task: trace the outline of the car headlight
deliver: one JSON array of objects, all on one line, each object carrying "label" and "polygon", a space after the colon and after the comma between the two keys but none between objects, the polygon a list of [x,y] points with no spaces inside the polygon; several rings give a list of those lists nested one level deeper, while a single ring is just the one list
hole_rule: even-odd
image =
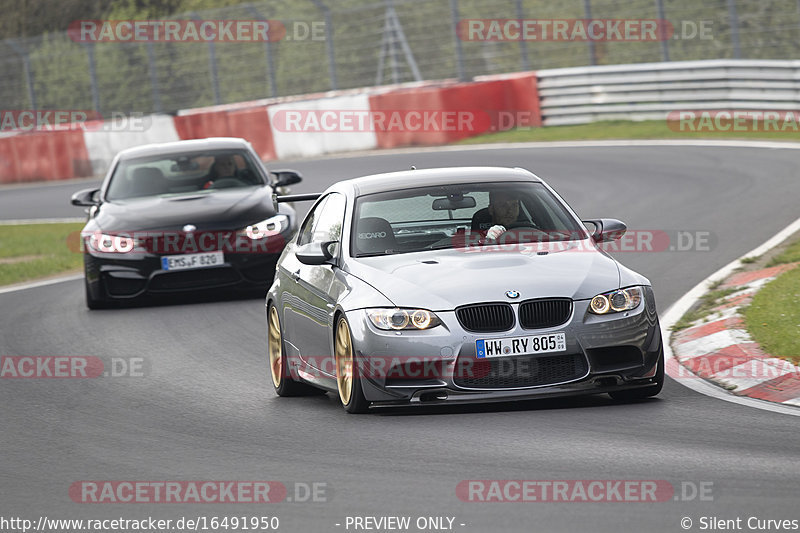
[{"label": "car headlight", "polygon": [[592,313],[600,315],[631,310],[637,308],[641,301],[641,289],[637,287],[626,288],[599,294],[593,297],[590,303],[589,309]]},{"label": "car headlight", "polygon": [[433,312],[422,309],[402,309],[398,308],[388,309],[380,308],[382,309],[367,309],[366,312],[368,317],[375,327],[384,330],[423,330],[432,328],[441,324],[440,320]]},{"label": "car headlight", "polygon": [[133,251],[135,243],[133,238],[127,236],[106,234],[97,231],[84,236],[84,240],[91,249],[97,252],[106,253],[128,253]]},{"label": "car headlight", "polygon": [[287,228],[289,227],[289,218],[287,215],[279,214],[265,220],[252,225],[247,226],[244,230],[244,232],[250,239],[257,240],[280,234]]}]

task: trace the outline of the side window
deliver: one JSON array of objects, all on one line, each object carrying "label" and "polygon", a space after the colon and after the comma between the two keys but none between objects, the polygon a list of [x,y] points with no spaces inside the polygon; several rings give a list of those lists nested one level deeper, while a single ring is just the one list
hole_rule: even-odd
[{"label": "side window", "polygon": [[322,211],[322,210],[330,197],[326,197],[314,207],[312,211],[308,213],[300,230],[297,242],[298,245],[303,245],[312,242],[313,233],[313,229],[318,218]]},{"label": "side window", "polygon": [[342,232],[342,226],[344,219],[346,202],[344,195],[336,193],[331,193],[326,199],[325,203],[319,211],[319,215],[314,225],[313,231],[312,242],[340,241]]}]

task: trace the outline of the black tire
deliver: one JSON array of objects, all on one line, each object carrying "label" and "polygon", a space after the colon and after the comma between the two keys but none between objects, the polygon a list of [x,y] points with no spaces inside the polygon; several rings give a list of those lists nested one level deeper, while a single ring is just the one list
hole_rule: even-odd
[{"label": "black tire", "polygon": [[[270,305],[267,311],[267,326],[268,356],[267,361],[269,370],[268,375],[277,395],[281,397],[293,397],[325,394],[325,391],[297,381],[292,378],[288,367],[286,353],[283,340],[282,329],[278,312],[274,305]],[[276,348],[280,353],[275,354]]]},{"label": "black tire", "polygon": [[623,402],[640,400],[655,396],[661,392],[665,378],[665,366],[663,348],[662,346],[659,356],[654,384],[646,387],[614,392],[610,392],[609,395],[614,400]]},{"label": "black tire", "polygon": [[346,412],[353,414],[367,413],[370,405],[363,394],[362,381],[359,371],[348,322],[344,316],[340,316],[337,320],[334,332],[334,354],[336,366],[336,375],[339,398]]}]

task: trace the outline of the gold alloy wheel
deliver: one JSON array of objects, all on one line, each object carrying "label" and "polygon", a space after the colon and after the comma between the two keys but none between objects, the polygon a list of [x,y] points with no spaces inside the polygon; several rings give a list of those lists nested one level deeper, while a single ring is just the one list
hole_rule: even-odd
[{"label": "gold alloy wheel", "polygon": [[339,394],[342,404],[346,406],[350,403],[353,390],[354,358],[349,327],[345,319],[340,318],[338,323],[335,341],[336,376]]},{"label": "gold alloy wheel", "polygon": [[283,369],[282,346],[282,339],[279,319],[277,311],[274,306],[270,306],[269,315],[268,341],[269,347],[269,358],[270,370],[273,383],[276,389],[280,387]]}]

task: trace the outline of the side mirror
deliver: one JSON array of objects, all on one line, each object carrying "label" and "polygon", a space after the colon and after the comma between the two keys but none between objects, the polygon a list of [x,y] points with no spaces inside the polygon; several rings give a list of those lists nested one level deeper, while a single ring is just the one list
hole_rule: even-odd
[{"label": "side mirror", "polygon": [[332,259],[333,255],[330,249],[330,245],[336,243],[336,241],[329,241],[327,242],[313,242],[300,246],[295,253],[296,257],[301,263],[309,265],[321,265],[326,263]]},{"label": "side mirror", "polygon": [[281,170],[276,170],[270,171],[276,178],[273,186],[277,188],[280,187],[285,187],[296,184],[302,181],[302,177],[299,172],[287,169],[283,169]]},{"label": "side mirror", "polygon": [[597,243],[613,241],[619,239],[626,233],[627,229],[626,224],[616,219],[593,219],[581,221],[586,225],[590,224],[595,227],[591,234],[592,239]]},{"label": "side mirror", "polygon": [[99,205],[100,202],[98,196],[100,189],[94,188],[96,189],[84,189],[73,194],[71,198],[71,204],[77,206],[94,206]]}]

